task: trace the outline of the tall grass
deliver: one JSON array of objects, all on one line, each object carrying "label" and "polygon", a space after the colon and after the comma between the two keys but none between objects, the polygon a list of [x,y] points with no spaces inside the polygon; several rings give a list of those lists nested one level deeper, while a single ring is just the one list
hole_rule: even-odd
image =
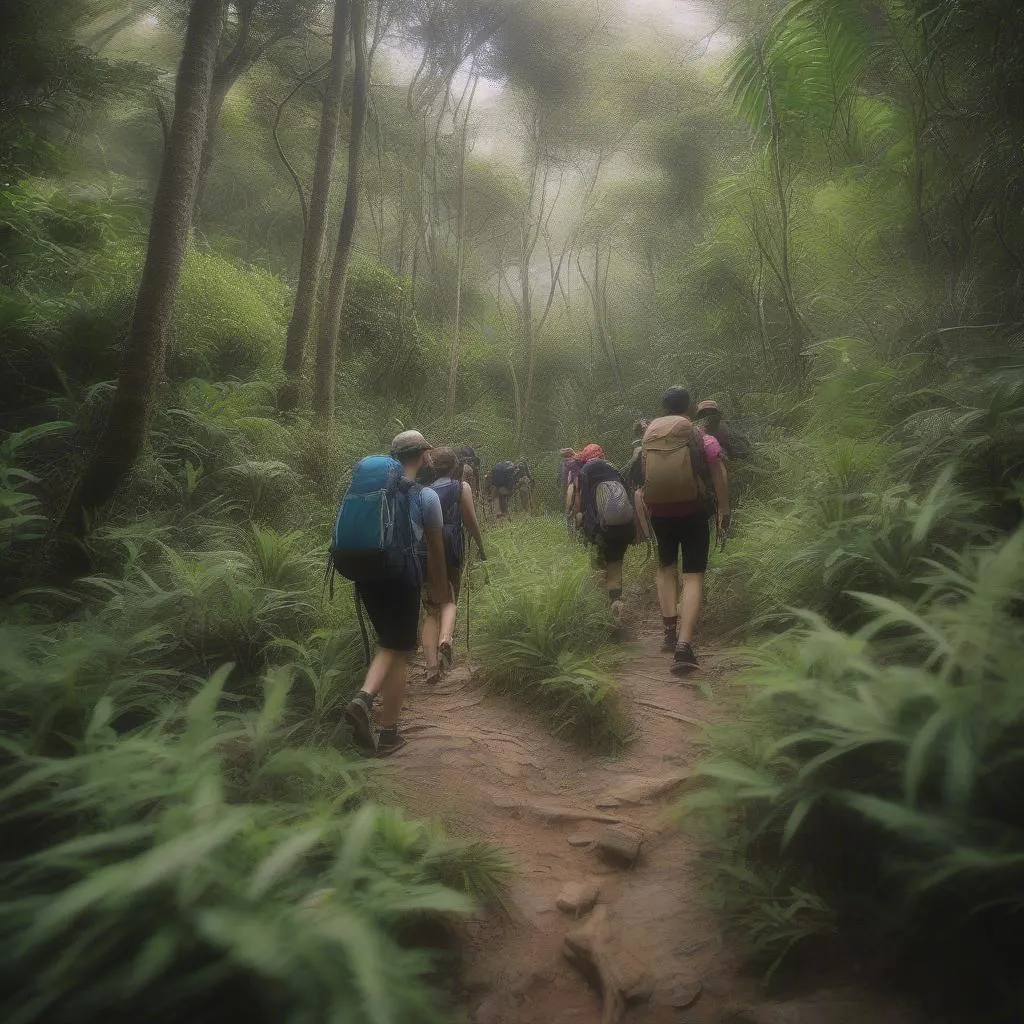
[{"label": "tall grass", "polygon": [[496,529],[488,536],[490,585],[481,592],[478,607],[479,639],[473,648],[487,683],[527,704],[545,718],[551,730],[599,750],[613,750],[625,743],[631,730],[613,677],[622,655],[610,642],[613,626],[604,592],[600,589],[582,549],[567,540],[563,520],[553,517],[520,519]]},{"label": "tall grass", "polygon": [[5,740],[0,768],[0,807],[6,826],[0,869],[0,967],[3,1019],[18,1024],[35,1022],[250,1019],[273,1021],[340,1019],[376,1024],[445,1020],[444,1004],[430,981],[431,956],[402,938],[418,920],[467,914],[473,902],[455,889],[494,886],[501,864],[486,865],[478,851],[363,800],[365,762],[353,763],[333,750],[296,745],[288,709],[288,679],[279,673],[265,677],[263,700],[241,711],[220,711],[227,668],[212,676],[187,703],[168,702],[149,724],[125,735],[112,728],[119,709],[111,696],[98,699],[69,756],[41,756],[16,740]]},{"label": "tall grass", "polygon": [[[711,786],[688,800],[689,811],[703,810],[738,854],[737,862],[762,875],[765,864],[788,873],[789,885],[808,878],[853,933],[892,936],[907,948],[930,947],[941,940],[988,961],[987,967],[1011,969],[998,952],[1011,938],[1024,906],[1024,815],[1016,795],[1024,784],[1020,751],[1024,738],[1024,693],[1019,684],[1024,647],[1020,602],[1024,589],[1024,531],[1008,539],[919,565],[916,584],[922,596],[912,603],[866,592],[854,596],[864,609],[864,624],[852,633],[841,632],[815,615],[758,653],[747,679],[748,713],[714,735],[715,754],[701,766]],[[735,905],[741,917],[757,912],[755,888]],[[777,954],[790,939],[779,929],[765,948]]]}]

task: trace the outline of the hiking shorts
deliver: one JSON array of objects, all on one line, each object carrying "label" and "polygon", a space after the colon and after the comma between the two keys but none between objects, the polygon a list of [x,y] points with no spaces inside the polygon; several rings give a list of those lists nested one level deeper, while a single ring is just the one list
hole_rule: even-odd
[{"label": "hiking shorts", "polygon": [[378,644],[383,649],[406,653],[413,653],[417,648],[420,601],[420,587],[405,582],[389,580],[358,582],[356,588],[363,605],[377,635]]},{"label": "hiking shorts", "polygon": [[710,521],[704,512],[685,516],[667,517],[651,517],[651,523],[657,541],[659,564],[662,568],[675,567],[678,563],[680,550],[682,554],[682,572],[687,573],[703,573],[707,570],[711,538]]},{"label": "hiking shorts", "polygon": [[605,569],[608,564],[620,563],[624,561],[625,554],[629,546],[629,542],[619,541],[598,540],[595,545],[595,559],[598,569]]}]

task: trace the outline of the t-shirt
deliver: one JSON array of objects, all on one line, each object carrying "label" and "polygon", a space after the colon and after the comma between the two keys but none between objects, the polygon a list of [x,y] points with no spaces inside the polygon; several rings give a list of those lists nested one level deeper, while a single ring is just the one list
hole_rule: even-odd
[{"label": "t-shirt", "polygon": [[410,496],[410,510],[414,539],[418,546],[423,541],[425,528],[440,529],[443,525],[443,517],[440,499],[436,492],[429,487],[425,487]]},{"label": "t-shirt", "polygon": [[[647,508],[651,517],[681,517],[695,514],[706,510],[706,504],[700,500],[683,502],[648,504]],[[709,465],[720,461],[723,456],[723,450],[718,440],[698,428],[704,445],[705,457]]]}]

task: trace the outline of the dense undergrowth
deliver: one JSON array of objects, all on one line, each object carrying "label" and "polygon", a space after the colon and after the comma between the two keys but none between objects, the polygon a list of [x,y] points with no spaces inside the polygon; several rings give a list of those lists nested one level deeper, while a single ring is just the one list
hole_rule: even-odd
[{"label": "dense undergrowth", "polygon": [[479,594],[479,635],[472,648],[488,684],[535,709],[552,731],[599,750],[614,751],[627,741],[631,727],[618,691],[614,672],[622,660],[622,651],[611,642],[615,629],[604,592],[600,590],[584,549],[567,539],[564,519],[552,516],[505,523],[491,533],[489,560],[474,570],[478,581],[486,571],[487,583]]},{"label": "dense undergrowth", "polygon": [[[376,803],[374,778],[339,745],[339,712],[359,680],[362,659],[348,592],[322,603],[322,558],[342,481],[354,461],[413,424],[440,441],[475,444],[484,462],[528,455],[542,506],[557,511],[557,449],[596,441],[622,463],[635,417],[654,414],[662,389],[683,379],[699,398],[716,397],[750,452],[732,463],[736,533],[712,563],[705,628],[752,647],[749,672],[730,693],[730,723],[711,734],[707,788],[689,802],[710,836],[709,886],[741,941],[770,969],[824,937],[924,968],[925,982],[977,980],[979,1013],[1020,1018],[1019,970],[1004,961],[1021,914],[1022,615],[1021,482],[1024,471],[1023,13],[1017,0],[739,3],[721,6],[731,53],[682,69],[677,36],[632,33],[631,5],[396,3],[375,8],[423,60],[422,108],[380,49],[371,85],[362,204],[343,314],[332,430],[277,402],[305,209],[292,184],[310,179],[330,32],[317,15],[274,25],[225,103],[205,198],[196,211],[146,443],[125,484],[83,533],[70,575],[51,535],[107,417],[137,287],[182,25],[160,5],[16,0],[0,63],[0,610],[3,1011],[9,1021],[196,1019],[426,1021],[444,1018],[420,926],[497,894],[505,865],[492,848],[454,843]],[[629,735],[615,689],[611,622],[584,553],[567,541],[558,518],[495,528],[471,593],[472,649],[489,684],[535,708],[543,725],[585,744],[615,750]],[[450,83],[482,67],[502,78],[501,147],[468,145]],[[233,5],[229,28],[244,51],[241,12],[300,10],[301,4]],[[477,39],[457,67],[450,66],[454,38]],[[633,581],[651,568],[635,550],[626,564]],[[445,395],[451,352],[459,364],[450,408]]]},{"label": "dense undergrowth", "polygon": [[901,400],[899,378],[882,368],[871,396],[877,419],[862,422],[852,386],[864,371],[850,364],[822,383],[819,404],[831,395],[828,419],[807,422],[800,443],[759,446],[763,476],[738,513],[738,533],[712,580],[711,619],[732,638],[765,639],[749,650],[749,666],[731,693],[730,723],[710,732],[711,754],[701,767],[710,785],[682,805],[718,852],[708,860],[719,904],[741,942],[772,973],[794,953],[822,950],[822,939],[931,978],[935,963],[957,964],[951,980],[994,1019],[1014,1020],[1023,996],[1006,952],[1013,945],[1024,889],[1023,822],[1011,794],[1018,788],[1024,710],[1018,682],[1024,651],[1020,596],[1024,591],[1019,479],[1024,450],[1019,404],[1024,367],[1009,360],[998,372],[966,371],[955,393],[928,391],[923,409]]},{"label": "dense undergrowth", "polygon": [[82,228],[81,251],[67,249],[55,274],[71,273],[74,287],[58,291],[37,257],[56,245],[49,221],[17,223],[25,245],[6,265],[5,311],[16,328],[3,374],[9,430],[0,449],[0,549],[5,565],[0,677],[3,692],[0,800],[7,825],[0,866],[5,1021],[262,1019],[267,1020],[440,1021],[448,1018],[433,955],[421,940],[428,923],[452,919],[499,897],[508,867],[499,852],[482,843],[457,841],[378,802],[382,793],[366,763],[347,748],[340,712],[362,679],[363,656],[350,593],[345,587],[328,603],[322,593],[326,541],[347,467],[392,430],[367,404],[363,430],[327,437],[303,419],[283,423],[274,410],[274,373],[287,313],[280,281],[207,252],[190,256],[177,320],[180,337],[147,453],[125,492],[84,543],[89,573],[59,586],[38,586],[40,546],[80,461],[74,430],[86,429],[114,368],[107,345],[124,315],[131,251],[122,257],[102,230],[84,231],[100,215],[92,205],[51,196],[55,221],[65,217]]}]

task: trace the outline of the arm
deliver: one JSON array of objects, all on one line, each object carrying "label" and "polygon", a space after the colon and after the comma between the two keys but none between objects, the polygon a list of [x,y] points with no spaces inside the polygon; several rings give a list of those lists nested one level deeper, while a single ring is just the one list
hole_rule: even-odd
[{"label": "arm", "polygon": [[475,504],[472,489],[468,483],[463,483],[460,501],[460,507],[464,524],[471,537],[476,543],[481,560],[487,560],[484,552],[481,532],[475,510]]},{"label": "arm", "polygon": [[731,513],[728,483],[728,475],[723,459],[718,459],[710,463],[710,470],[715,492],[717,508],[717,523],[719,530],[727,531]]},{"label": "arm", "polygon": [[438,605],[446,603],[449,599],[449,592],[443,534],[443,530],[441,526],[424,527],[427,555],[427,583],[428,596],[431,602]]}]

